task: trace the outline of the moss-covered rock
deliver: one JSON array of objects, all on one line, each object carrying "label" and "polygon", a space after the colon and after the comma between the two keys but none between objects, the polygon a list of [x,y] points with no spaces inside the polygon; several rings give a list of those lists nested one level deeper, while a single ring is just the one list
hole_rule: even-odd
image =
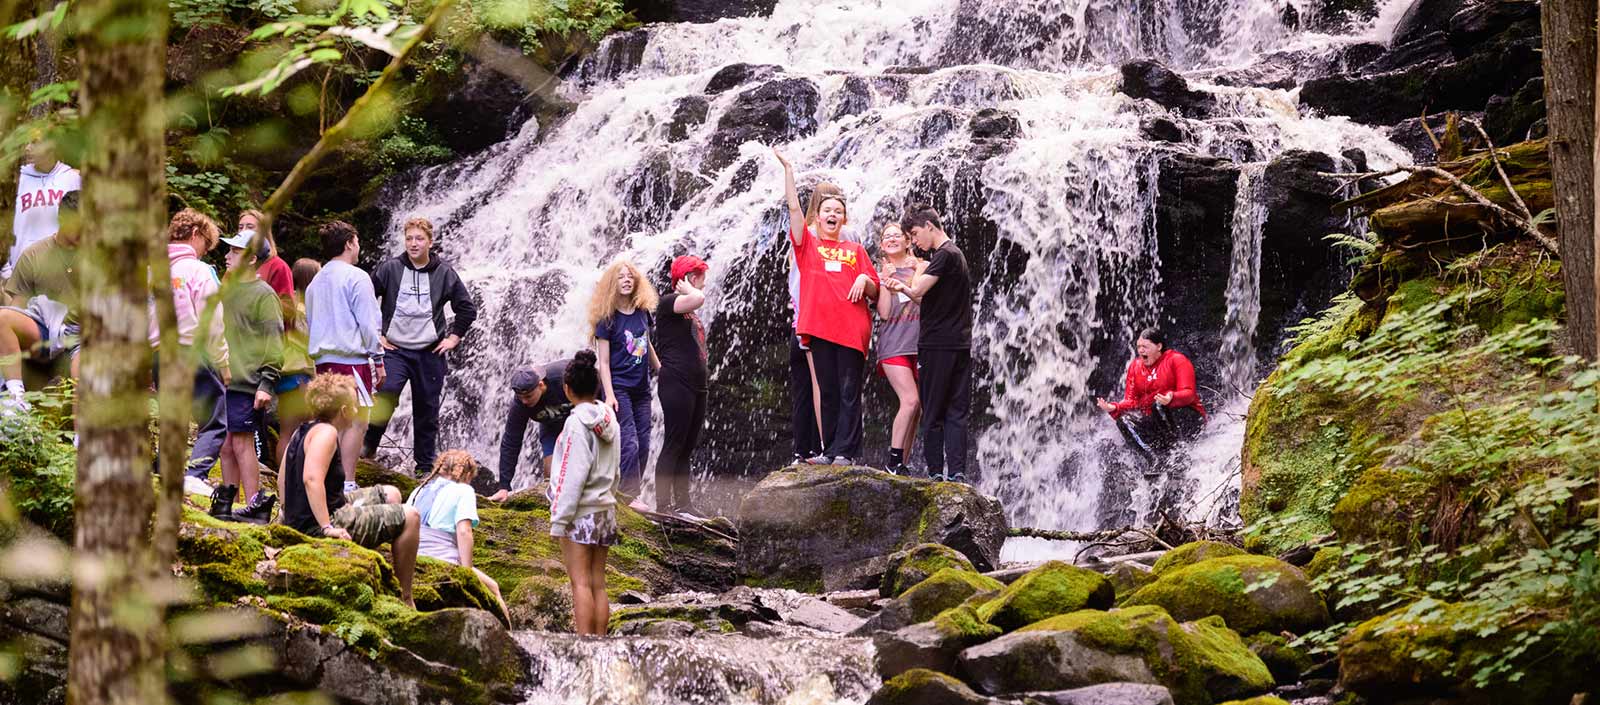
[{"label": "moss-covered rock", "polygon": [[1104,572],[1106,578],[1113,586],[1117,600],[1123,600],[1141,588],[1154,581],[1155,577],[1151,569],[1131,561],[1121,561],[1114,564]]},{"label": "moss-covered rock", "polygon": [[1265,663],[1275,679],[1281,686],[1298,682],[1303,674],[1314,666],[1310,657],[1304,650],[1292,647],[1284,637],[1264,632],[1260,632],[1252,635],[1246,639],[1247,646]]},{"label": "moss-covered rock", "polygon": [[1170,571],[1128,598],[1126,605],[1161,605],[1177,619],[1194,620],[1213,615],[1221,616],[1230,627],[1249,633],[1260,631],[1304,633],[1326,625],[1329,619],[1325,604],[1311,589],[1308,582],[1298,568],[1273,558],[1263,556],[1241,555],[1208,560]]},{"label": "moss-covered rock", "polygon": [[985,621],[1006,631],[1014,630],[1047,618],[1084,609],[1109,609],[1115,601],[1115,591],[1109,580],[1099,573],[1058,561],[1050,561],[1025,574],[1009,585],[996,598],[981,607],[977,613]]},{"label": "moss-covered rock", "polygon": [[1342,540],[1356,543],[1381,542],[1387,545],[1407,545],[1417,538],[1425,523],[1423,519],[1433,506],[1431,482],[1417,473],[1374,466],[1364,472],[1333,509],[1331,522]]},{"label": "moss-covered rock", "polygon": [[1343,549],[1338,546],[1329,546],[1318,549],[1314,554],[1310,562],[1304,567],[1303,571],[1308,579],[1313,581],[1323,574],[1340,566],[1343,559]]},{"label": "moss-covered rock", "polygon": [[890,598],[896,597],[940,570],[946,568],[975,572],[972,562],[959,552],[947,546],[925,543],[890,555],[880,588],[880,596]]},{"label": "moss-covered rock", "polygon": [[964,649],[1002,635],[1002,630],[982,621],[970,605],[962,605],[939,613],[930,621],[912,625],[892,632],[882,632],[874,636],[875,664],[881,678],[890,679],[911,669],[922,668],[944,672],[954,670],[957,655]]},{"label": "moss-covered rock", "polygon": [[506,615],[500,615],[500,607],[493,595],[471,569],[451,564],[429,557],[419,557],[413,582],[413,596],[419,610],[427,611],[455,607],[470,607],[508,618]]},{"label": "moss-covered rock", "polygon": [[1245,551],[1233,545],[1215,541],[1198,541],[1181,545],[1167,552],[1158,559],[1151,570],[1154,575],[1158,576],[1175,569],[1188,566],[1209,559],[1240,555],[1245,555]]},{"label": "moss-covered rock", "polygon": [[1289,702],[1275,696],[1269,695],[1264,695],[1247,699],[1239,700],[1231,700],[1218,705],[1291,705]]},{"label": "moss-covered rock", "polygon": [[395,486],[400,492],[402,500],[410,495],[417,485],[417,479],[410,475],[395,471],[370,460],[364,458],[357,461],[355,481],[362,487],[370,487],[384,485]]},{"label": "moss-covered rock", "polygon": [[513,629],[555,632],[573,632],[573,598],[570,580],[563,577],[554,577],[543,575],[534,575],[525,579],[507,597],[507,604]]},{"label": "moss-covered rock", "polygon": [[320,539],[283,549],[275,558],[276,571],[268,578],[272,589],[276,593],[323,596],[359,609],[370,604],[377,593],[398,594],[399,585],[388,562],[379,554],[346,541]]},{"label": "moss-covered rock", "polygon": [[992,701],[975,693],[962,682],[948,675],[927,669],[913,669],[891,678],[867,701],[867,705],[987,705]]},{"label": "moss-covered rock", "polygon": [[1108,611],[1084,610],[1051,618],[960,653],[959,666],[978,690],[992,695],[1057,690],[1110,682],[1154,683],[1166,686],[1178,705],[1208,705],[1219,700],[1265,692],[1274,685],[1270,672],[1233,631],[1215,618],[1180,624],[1158,606],[1143,606]]},{"label": "moss-covered rock", "polygon": [[1000,590],[1005,586],[998,581],[980,574],[949,568],[945,568],[936,572],[927,579],[915,585],[896,600],[907,607],[910,623],[926,621],[943,611],[960,605],[973,595]]},{"label": "moss-covered rock", "polygon": [[471,680],[508,695],[513,694],[517,686],[527,676],[527,665],[522,652],[503,625],[488,613],[479,609],[452,608],[414,614],[389,626],[389,633],[395,642],[424,658],[458,668]]}]

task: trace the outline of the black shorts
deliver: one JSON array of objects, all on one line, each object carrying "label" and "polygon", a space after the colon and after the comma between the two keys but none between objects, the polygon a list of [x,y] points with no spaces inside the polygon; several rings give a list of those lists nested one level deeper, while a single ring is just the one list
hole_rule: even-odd
[{"label": "black shorts", "polygon": [[225,392],[226,406],[226,424],[228,433],[255,433],[258,427],[260,412],[254,406],[255,392],[244,392],[229,389]]}]

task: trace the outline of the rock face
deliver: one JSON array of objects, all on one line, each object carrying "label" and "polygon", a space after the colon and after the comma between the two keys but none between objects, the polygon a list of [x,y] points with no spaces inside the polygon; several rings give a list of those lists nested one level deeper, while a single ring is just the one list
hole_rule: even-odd
[{"label": "rock face", "polygon": [[1104,576],[1093,571],[1056,561],[1051,561],[1031,571],[1004,588],[998,596],[981,607],[977,612],[983,620],[1006,631],[1012,631],[1048,618],[1084,609],[1110,609],[1115,597],[1114,588]]},{"label": "rock face", "polygon": [[693,23],[715,22],[719,19],[770,15],[778,0],[628,0],[622,5],[642,22]]},{"label": "rock face", "polygon": [[1098,685],[1061,691],[1030,693],[1024,695],[1024,702],[1040,705],[1173,705],[1173,700],[1167,688],[1157,685],[1129,683],[1106,683]]},{"label": "rock face", "polygon": [[1191,89],[1183,77],[1160,63],[1152,60],[1139,60],[1124,64],[1121,68],[1122,81],[1119,89],[1130,97],[1147,99],[1189,117],[1205,117],[1214,110],[1216,99],[1210,93]]},{"label": "rock face", "polygon": [[976,694],[962,682],[948,675],[924,669],[915,669],[899,675],[889,680],[867,701],[867,705],[989,705],[997,701]]},{"label": "rock face", "polygon": [[703,632],[712,634],[738,632],[757,637],[778,633],[780,627],[798,627],[805,630],[838,634],[851,631],[860,626],[863,620],[843,609],[816,598],[788,591],[755,589],[741,586],[719,595],[704,593],[682,593],[670,595],[641,605],[617,608],[612,612],[610,633],[627,636],[686,636]]},{"label": "rock face", "polygon": [[942,612],[929,621],[913,625],[891,632],[881,632],[873,637],[876,654],[876,667],[881,677],[888,679],[915,668],[923,668],[945,672],[953,671],[959,653],[964,649],[1002,635],[1002,630],[982,621],[970,605],[962,605]]},{"label": "rock face", "polygon": [[970,486],[901,477],[863,467],[794,466],[770,475],[744,498],[739,513],[740,544],[739,569],[746,578],[774,587],[789,587],[811,592],[866,588],[878,585],[891,554],[920,543],[939,543],[958,550],[980,571],[996,566],[1008,524],[997,500],[977,494]]},{"label": "rock face", "polygon": [[1157,683],[1168,688],[1177,705],[1207,705],[1216,701],[1264,692],[1272,687],[1273,680],[1265,665],[1248,649],[1238,635],[1216,618],[1180,624],[1160,608],[1147,606],[1110,611],[1086,610],[1046,620],[995,640],[961,652],[958,664],[967,681],[986,694],[1004,694],[1059,690],[1110,682]]},{"label": "rock face", "polygon": [[1303,633],[1325,626],[1329,620],[1327,610],[1299,569],[1270,557],[1260,556],[1232,556],[1207,560],[1160,574],[1155,582],[1141,589],[1126,600],[1126,605],[1160,605],[1176,619],[1192,620],[1211,615],[1221,616],[1231,628],[1248,635],[1257,631]]},{"label": "rock face", "polygon": [[896,597],[944,568],[952,568],[963,571],[976,572],[971,561],[955,549],[939,544],[921,544],[890,556],[880,588],[880,596],[888,598]]},{"label": "rock face", "polygon": [[817,128],[817,113],[820,95],[815,84],[805,78],[785,78],[771,81],[739,94],[734,102],[720,118],[703,166],[706,172],[720,171],[737,160],[740,144],[751,141],[769,143],[789,141],[812,134]]},{"label": "rock face", "polygon": [[856,631],[862,635],[894,630],[933,618],[937,614],[975,598],[984,601],[997,594],[1004,587],[997,581],[979,574],[948,568],[941,570],[886,604]]}]

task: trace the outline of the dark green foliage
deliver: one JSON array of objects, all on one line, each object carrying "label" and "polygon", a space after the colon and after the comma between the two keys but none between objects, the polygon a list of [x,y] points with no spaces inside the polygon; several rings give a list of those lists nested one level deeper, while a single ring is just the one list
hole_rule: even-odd
[{"label": "dark green foliage", "polygon": [[76,454],[70,440],[71,385],[26,395],[34,410],[0,419],[0,486],[23,517],[69,543],[73,541],[73,516],[76,467]]}]

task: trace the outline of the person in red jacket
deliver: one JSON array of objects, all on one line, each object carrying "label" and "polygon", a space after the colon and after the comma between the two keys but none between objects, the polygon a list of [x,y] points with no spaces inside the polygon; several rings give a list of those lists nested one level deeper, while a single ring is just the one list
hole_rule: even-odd
[{"label": "person in red jacket", "polygon": [[1207,419],[1205,409],[1197,393],[1193,365],[1185,355],[1167,347],[1165,335],[1156,328],[1147,328],[1140,333],[1136,343],[1136,356],[1128,363],[1123,400],[1113,403],[1097,397],[1096,404],[1116,420],[1119,430],[1132,448],[1152,463],[1179,442],[1189,440],[1199,434]]}]

